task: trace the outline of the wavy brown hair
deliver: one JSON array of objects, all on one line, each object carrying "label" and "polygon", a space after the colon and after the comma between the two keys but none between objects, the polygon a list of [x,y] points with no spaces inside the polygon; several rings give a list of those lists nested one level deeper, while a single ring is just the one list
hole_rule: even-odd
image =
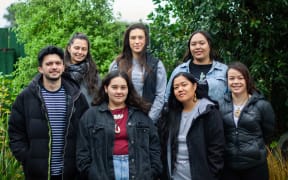
[{"label": "wavy brown hair", "polygon": [[86,57],[84,61],[87,61],[89,66],[88,71],[85,75],[84,77],[84,81],[86,82],[88,89],[88,93],[90,94],[97,93],[98,89],[98,84],[100,80],[98,78],[98,70],[96,64],[93,60],[91,55],[90,48],[91,47],[90,42],[88,38],[85,34],[77,32],[78,33],[73,34],[68,43],[65,49],[64,58],[65,65],[66,67],[70,65],[71,63],[71,55],[68,50],[69,47],[73,44],[75,39],[79,39],[84,40],[87,42],[88,46],[88,52]]},{"label": "wavy brown hair", "polygon": [[144,101],[137,93],[130,79],[126,73],[122,71],[116,70],[117,71],[112,71],[106,75],[102,82],[99,92],[98,96],[95,97],[92,104],[93,106],[103,104],[101,103],[105,102],[109,103],[109,97],[107,93],[105,91],[105,87],[109,86],[111,80],[117,77],[122,77],[126,81],[128,88],[128,92],[127,97],[125,101],[125,104],[128,106],[132,106],[137,108],[141,110],[145,113],[147,114],[149,110],[150,106],[150,104],[149,103]]}]

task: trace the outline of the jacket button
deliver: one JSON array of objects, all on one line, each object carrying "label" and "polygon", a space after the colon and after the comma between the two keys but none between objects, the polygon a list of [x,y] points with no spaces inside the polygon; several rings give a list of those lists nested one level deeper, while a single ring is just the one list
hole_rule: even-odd
[{"label": "jacket button", "polygon": [[135,179],[135,176],[130,177],[133,179]]},{"label": "jacket button", "polygon": [[131,126],[131,122],[128,122],[128,126]]},{"label": "jacket button", "polygon": [[134,144],[134,140],[133,141],[132,139],[131,144]]},{"label": "jacket button", "polygon": [[131,159],[131,162],[134,163],[134,159]]}]

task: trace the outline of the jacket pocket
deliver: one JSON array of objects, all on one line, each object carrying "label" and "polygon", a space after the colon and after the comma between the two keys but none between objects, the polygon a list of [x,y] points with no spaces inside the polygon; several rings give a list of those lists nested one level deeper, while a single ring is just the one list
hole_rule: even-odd
[{"label": "jacket pocket", "polygon": [[144,148],[149,148],[149,137],[150,131],[149,127],[140,123],[139,123],[137,124],[136,125],[137,140],[138,140],[140,146]]},{"label": "jacket pocket", "polygon": [[245,144],[242,149],[242,154],[247,157],[255,160],[259,160],[261,158],[261,154],[260,149],[256,140],[252,140],[245,143]]},{"label": "jacket pocket", "polygon": [[90,144],[92,144],[92,146],[90,146],[94,149],[98,149],[103,147],[103,141],[105,138],[105,129],[103,125],[97,125],[99,124],[88,127],[89,134],[90,138]]}]

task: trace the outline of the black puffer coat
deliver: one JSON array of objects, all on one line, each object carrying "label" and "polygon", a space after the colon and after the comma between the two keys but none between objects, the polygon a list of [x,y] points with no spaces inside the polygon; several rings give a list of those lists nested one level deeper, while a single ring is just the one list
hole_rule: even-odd
[{"label": "black puffer coat", "polygon": [[[51,130],[48,118],[47,110],[43,99],[41,95],[41,88],[40,84],[42,77],[39,73],[34,79],[19,95],[13,105],[9,123],[8,131],[10,142],[10,147],[12,152],[16,159],[22,163],[26,179],[45,180],[50,179],[51,138]],[[63,180],[72,180],[77,176],[77,172],[75,159],[76,143],[76,134],[78,127],[78,123],[82,114],[88,109],[88,105],[84,96],[80,93],[79,88],[75,83],[67,79],[62,78],[62,83],[66,91],[67,97],[67,123],[65,135],[65,147],[63,156],[64,160]]]},{"label": "black puffer coat", "polygon": [[254,167],[258,165],[266,162],[266,152],[265,143],[273,134],[275,119],[274,112],[270,103],[264,99],[264,96],[256,92],[254,92],[243,109],[240,115],[238,123],[238,127],[236,127],[233,118],[233,103],[231,97],[231,93],[226,94],[223,101],[220,104],[220,110],[222,114],[226,142],[225,155],[225,166],[230,168],[239,170]]}]

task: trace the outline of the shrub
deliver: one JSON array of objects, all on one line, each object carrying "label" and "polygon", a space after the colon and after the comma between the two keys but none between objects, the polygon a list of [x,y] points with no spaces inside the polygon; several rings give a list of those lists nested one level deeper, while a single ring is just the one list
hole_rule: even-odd
[{"label": "shrub", "polygon": [[8,135],[7,131],[8,125],[8,121],[10,113],[11,105],[13,101],[15,98],[13,91],[12,81],[12,77],[8,75],[4,76],[0,74],[0,174],[1,180],[20,179],[24,179],[22,170],[20,165],[17,161],[13,156],[9,148],[8,139]]}]

